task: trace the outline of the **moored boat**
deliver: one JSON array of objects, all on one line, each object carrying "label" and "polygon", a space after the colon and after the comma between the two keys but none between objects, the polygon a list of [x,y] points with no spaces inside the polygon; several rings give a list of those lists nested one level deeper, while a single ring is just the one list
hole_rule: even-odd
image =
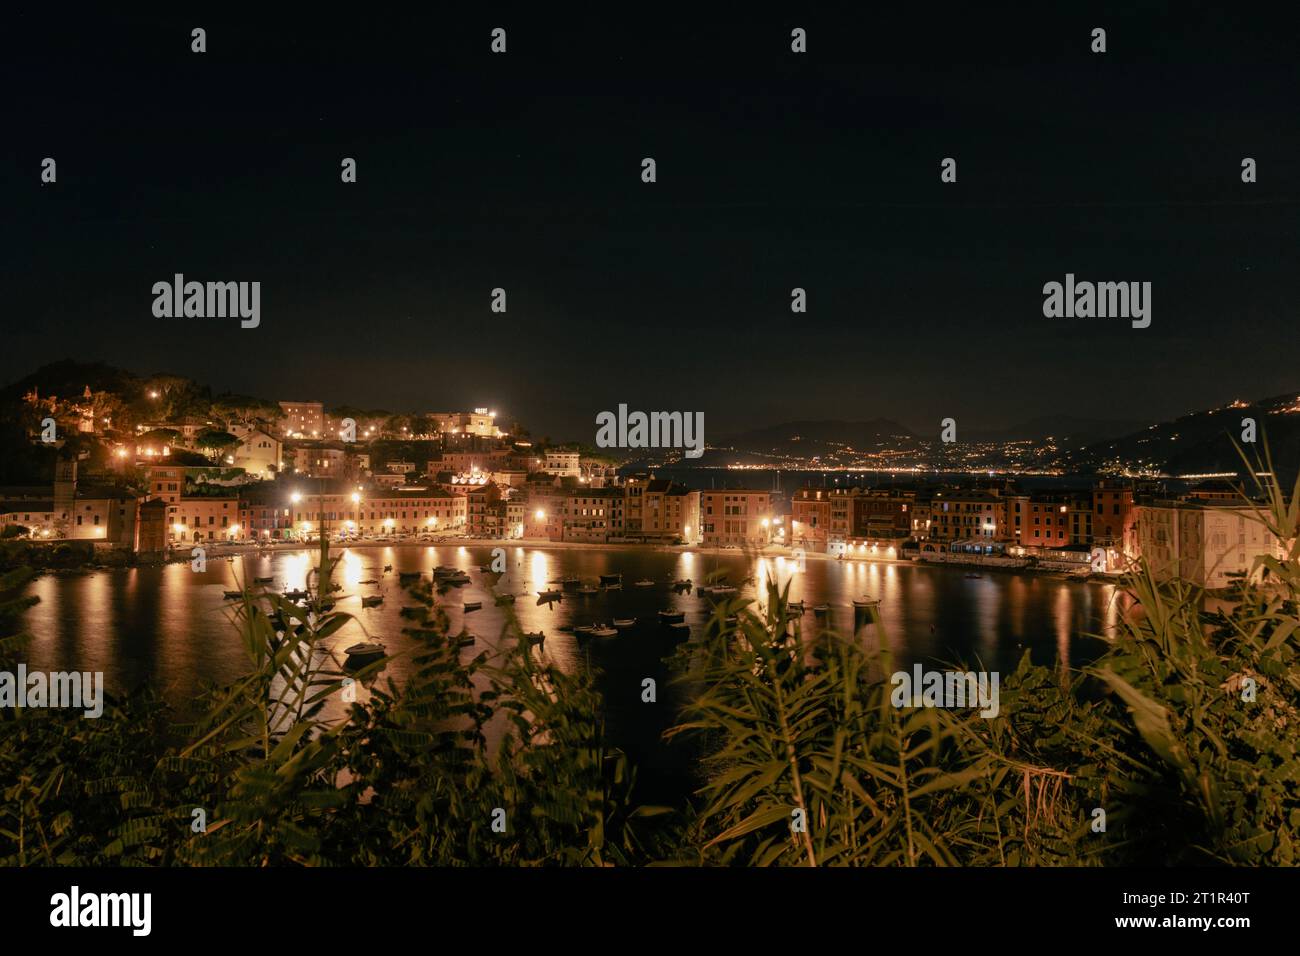
[{"label": "moored boat", "polygon": [[536,645],[544,644],[545,640],[545,635],[543,631],[525,633],[525,637],[529,644]]},{"label": "moored boat", "polygon": [[266,584],[274,582],[273,576],[267,576],[265,577],[254,577],[254,582],[258,584]]},{"label": "moored boat", "polygon": [[615,628],[604,625],[598,625],[593,627],[590,633],[595,637],[605,638],[617,636],[618,632]]},{"label": "moored boat", "polygon": [[639,587],[650,587],[654,586],[655,582],[649,579],[642,579],[634,582],[634,586]]},{"label": "moored boat", "polygon": [[374,596],[366,596],[362,598],[362,607],[374,607],[382,604],[384,600],[383,596],[376,595]]},{"label": "moored boat", "polygon": [[613,625],[617,628],[632,628],[636,623],[636,618],[615,618],[613,621]]},{"label": "moored boat", "polygon": [[373,661],[383,657],[385,653],[385,648],[383,644],[371,641],[363,641],[346,648],[347,664],[355,666]]},{"label": "moored boat", "polygon": [[502,605],[515,603],[516,599],[516,595],[512,594],[500,594],[495,596],[495,602],[498,606]]},{"label": "moored boat", "polygon": [[463,610],[467,612],[478,610],[482,607],[481,601],[466,601],[463,605]]},{"label": "moored boat", "polygon": [[657,613],[662,621],[670,624],[684,621],[685,612],[678,610],[661,610]]}]

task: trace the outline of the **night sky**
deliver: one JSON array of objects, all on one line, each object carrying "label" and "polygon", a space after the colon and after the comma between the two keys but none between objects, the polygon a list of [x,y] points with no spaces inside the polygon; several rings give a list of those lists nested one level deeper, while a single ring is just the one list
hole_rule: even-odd
[{"label": "night sky", "polygon": [[[1155,422],[1199,408],[1300,389],[1297,250],[1300,246],[1300,74],[1291,29],[1250,4],[1242,12],[1058,16],[972,12],[947,17],[927,4],[914,19],[865,19],[791,4],[785,17],[743,12],[718,22],[645,4],[627,21],[500,11],[387,20],[364,6],[295,23],[208,16],[98,19],[7,12],[0,58],[6,93],[0,186],[4,206],[2,383],[62,357],[191,376],[220,390],[417,412],[488,405],[546,435],[592,441],[596,412],[617,407],[704,411],[707,436],[798,418],[893,419],[928,433],[947,415],[970,427],[997,428],[1052,413]],[[1153,282],[1153,325],[1136,331],[1123,319],[1044,319],[1042,286],[1070,272],[1080,279]],[[262,282],[261,328],[241,331],[237,319],[154,319],[151,286],[179,272],[194,280]],[[58,160],[58,184],[40,185],[42,157]],[[809,53],[790,53],[790,29],[807,28]],[[958,159],[958,183],[940,184],[940,159]],[[1089,52],[1092,27],[1107,28],[1109,53]],[[793,286],[807,289],[809,313],[790,314]],[[490,30],[507,29],[508,54],[490,54]],[[357,158],[357,184],[340,183],[342,157]],[[190,53],[192,27],[207,29],[208,53]],[[490,313],[490,290],[507,289],[508,313]],[[1259,183],[1241,183],[1240,161],[1257,159]],[[658,183],[641,183],[640,160],[657,159]]]}]

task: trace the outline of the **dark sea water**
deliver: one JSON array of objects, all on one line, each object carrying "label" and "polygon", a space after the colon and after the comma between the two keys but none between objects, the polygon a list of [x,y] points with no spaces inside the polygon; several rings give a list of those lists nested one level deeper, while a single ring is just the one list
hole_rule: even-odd
[{"label": "dark sea water", "polygon": [[[982,668],[1010,671],[1027,648],[1039,664],[1078,666],[1097,657],[1105,643],[1089,636],[1108,633],[1120,614],[1113,585],[989,571],[968,579],[968,569],[861,561],[808,560],[803,573],[783,558],[642,549],[585,550],[521,546],[506,548],[507,569],[495,589],[520,595],[513,609],[523,630],[547,633],[543,653],[566,671],[594,667],[605,702],[608,739],[631,754],[651,790],[681,787],[689,763],[678,744],[664,745],[658,736],[676,718],[684,689],[673,684],[663,659],[673,647],[656,614],[662,608],[680,608],[696,634],[708,617],[710,604],[697,593],[675,594],[668,582],[722,573],[746,595],[765,594],[767,579],[789,584],[791,598],[833,606],[823,626],[809,609],[803,627],[828,626],[854,635],[870,650],[885,642],[902,668],[921,663],[982,662]],[[194,573],[187,563],[37,579],[30,589],[41,601],[28,612],[30,669],[102,671],[110,692],[151,685],[182,709],[206,681],[228,682],[245,672],[245,662],[222,594],[244,576],[274,576],[273,589],[302,587],[317,555],[307,551],[211,560],[205,573]],[[490,547],[406,546],[345,549],[335,579],[343,585],[336,608],[356,617],[325,643],[336,652],[363,638],[383,640],[390,654],[414,648],[415,642],[402,634],[401,606],[414,603],[397,583],[397,571],[430,571],[439,564],[466,568],[473,582],[446,595],[453,630],[463,626],[480,638],[467,657],[500,642],[507,617],[487,589],[492,577],[476,570],[491,559]],[[622,573],[623,588],[585,596],[568,593],[560,604],[537,607],[535,595],[552,581],[575,575],[592,582],[607,573]],[[616,618],[636,617],[637,625],[613,638],[578,641],[556,626]],[[851,600],[867,595],[881,599],[879,629],[855,615]],[[657,706],[641,702],[642,680],[654,677],[660,692]],[[410,663],[399,655],[384,672],[401,682]],[[386,598],[381,607],[361,609],[360,596],[379,593]],[[466,600],[482,600],[483,609],[467,613],[458,606]],[[635,588],[638,578],[656,581],[653,587]],[[369,577],[381,579],[378,586],[358,584]]]}]

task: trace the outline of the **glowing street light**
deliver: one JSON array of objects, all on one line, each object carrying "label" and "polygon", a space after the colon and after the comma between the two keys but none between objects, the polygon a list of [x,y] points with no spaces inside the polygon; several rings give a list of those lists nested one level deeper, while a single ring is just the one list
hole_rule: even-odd
[{"label": "glowing street light", "polygon": [[540,509],[535,511],[535,520],[541,521],[545,520],[546,515],[544,510]]}]

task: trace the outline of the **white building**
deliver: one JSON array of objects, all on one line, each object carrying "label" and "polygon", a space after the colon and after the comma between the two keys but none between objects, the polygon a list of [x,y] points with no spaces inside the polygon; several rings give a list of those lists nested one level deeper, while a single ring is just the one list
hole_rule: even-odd
[{"label": "white building", "polygon": [[282,443],[268,432],[256,427],[241,425],[231,425],[229,431],[242,441],[233,454],[233,466],[244,468],[248,475],[261,479],[273,479],[281,467]]},{"label": "white building", "polygon": [[1231,586],[1233,573],[1251,572],[1256,558],[1262,555],[1285,556],[1284,545],[1260,522],[1253,505],[1203,500],[1199,502],[1162,502],[1138,506],[1136,510],[1136,534],[1139,552],[1159,579],[1179,578],[1202,587],[1216,589]]},{"label": "white building", "polygon": [[563,477],[569,476],[577,477],[581,474],[580,463],[580,453],[567,451],[548,451],[545,455],[545,462],[541,470],[547,474]]}]

